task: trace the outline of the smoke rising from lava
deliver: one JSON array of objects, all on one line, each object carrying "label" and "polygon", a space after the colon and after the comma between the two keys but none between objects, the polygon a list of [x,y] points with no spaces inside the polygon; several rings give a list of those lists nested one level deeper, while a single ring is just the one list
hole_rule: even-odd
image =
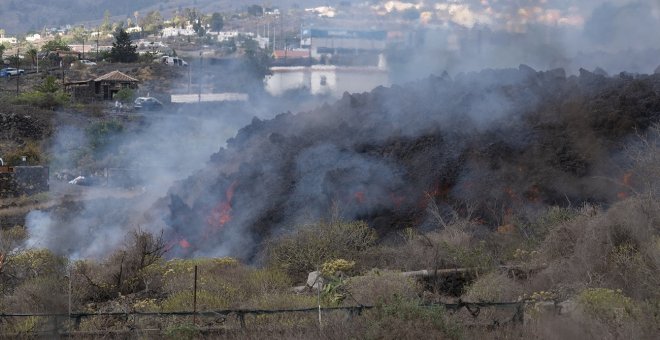
[{"label": "smoke rising from lava", "polygon": [[[69,203],[75,207],[60,215],[58,211],[34,212],[27,216],[31,247],[45,247],[76,257],[102,257],[122,242],[125,235],[137,226],[155,232],[163,231],[173,245],[172,256],[235,256],[251,259],[264,239],[337,212],[344,219],[365,219],[382,234],[406,226],[423,224],[428,193],[447,207],[459,201],[474,203],[490,223],[497,223],[496,212],[516,204],[530,205],[561,204],[561,200],[607,202],[616,198],[617,190],[592,177],[621,175],[610,169],[621,136],[649,125],[658,115],[657,76],[638,80],[621,77],[610,78],[584,71],[576,78],[579,67],[593,69],[598,66],[613,74],[622,71],[650,73],[657,65],[660,45],[651,32],[660,31],[658,4],[645,1],[580,2],[585,23],[573,26],[526,23],[523,30],[508,31],[476,25],[471,28],[454,26],[419,29],[418,39],[398,65],[392,66],[392,80],[397,83],[423,78],[409,84],[376,89],[366,94],[345,95],[340,101],[298,114],[283,113],[270,120],[256,119],[236,133],[248,118],[233,116],[231,110],[204,107],[209,112],[180,112],[165,115],[145,130],[118,142],[129,167],[142,169],[146,192],[129,198],[87,199]],[[262,118],[288,109],[279,101],[258,100],[253,107]],[[58,145],[87,142],[76,131],[62,130]],[[621,103],[607,97],[612,93],[633,99]],[[520,63],[539,69],[566,68],[541,73]],[[512,66],[516,69],[473,71]],[[626,39],[630,31],[639,33],[635,39]],[[548,1],[549,5],[566,2]]]}]

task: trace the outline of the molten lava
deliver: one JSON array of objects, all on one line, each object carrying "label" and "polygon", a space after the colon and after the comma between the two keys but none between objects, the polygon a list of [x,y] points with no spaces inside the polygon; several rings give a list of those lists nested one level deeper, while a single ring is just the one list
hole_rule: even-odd
[{"label": "molten lava", "polygon": [[190,248],[191,244],[185,239],[181,239],[178,243],[180,247],[186,249]]},{"label": "molten lava", "polygon": [[401,208],[402,204],[404,203],[406,199],[405,196],[402,196],[395,193],[390,193],[390,198],[392,202],[397,209]]},{"label": "molten lava", "polygon": [[231,205],[235,190],[236,186],[236,182],[233,182],[225,192],[225,199],[220,202],[216,207],[212,209],[207,219],[207,223],[214,228],[221,228],[232,220],[232,205]]},{"label": "molten lava", "polygon": [[617,193],[617,198],[622,200],[627,198],[630,196],[629,191],[632,186],[632,178],[633,174],[630,172],[626,172],[623,176],[621,180],[621,184],[628,190],[623,190]]},{"label": "molten lava", "polygon": [[366,197],[364,192],[363,191],[359,191],[354,194],[355,200],[358,202],[356,203],[363,204],[365,201]]}]

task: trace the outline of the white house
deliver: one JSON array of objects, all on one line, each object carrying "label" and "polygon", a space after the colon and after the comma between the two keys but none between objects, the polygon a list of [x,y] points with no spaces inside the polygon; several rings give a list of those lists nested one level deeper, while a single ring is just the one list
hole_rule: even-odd
[{"label": "white house", "polygon": [[262,37],[259,35],[256,36],[258,37],[253,38],[258,44],[261,49],[266,49],[269,45],[269,39],[266,37]]},{"label": "white house", "polygon": [[307,89],[312,95],[328,95],[337,98],[341,97],[344,92],[355,93],[359,93],[372,90],[374,88],[382,85],[386,86],[390,84],[389,75],[385,65],[381,65],[381,67],[344,67],[328,65],[315,65],[308,67],[299,66],[289,67],[270,67],[272,74],[267,76],[265,80],[266,89],[271,95],[278,96],[282,95],[288,91],[293,90]]},{"label": "white house", "polygon": [[225,41],[229,41],[229,40],[237,38],[239,36],[239,32],[237,31],[220,31],[219,33],[218,31],[217,37],[218,41],[222,42]]},{"label": "white house", "polygon": [[0,44],[5,43],[13,44],[17,44],[17,39],[14,37],[7,37],[3,34],[1,35],[0,36]]},{"label": "white house", "polygon": [[337,12],[335,8],[328,6],[319,6],[321,7],[311,8],[306,8],[305,11],[309,13],[313,13],[320,17],[330,18],[334,18],[336,16]]},{"label": "white house", "polygon": [[25,40],[32,43],[40,41],[42,38],[40,34],[35,34],[37,33],[30,35],[26,36]]},{"label": "white house", "polygon": [[196,33],[192,27],[183,28],[177,28],[167,27],[162,29],[161,33],[163,38],[169,37],[186,36],[194,36]]},{"label": "white house", "polygon": [[130,27],[125,30],[128,33],[137,33],[142,32],[142,28],[139,26],[133,26],[135,27]]}]

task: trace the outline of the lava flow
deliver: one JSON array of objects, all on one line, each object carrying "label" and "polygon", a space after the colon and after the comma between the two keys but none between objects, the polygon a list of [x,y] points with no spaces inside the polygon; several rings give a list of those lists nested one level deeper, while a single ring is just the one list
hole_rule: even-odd
[{"label": "lava flow", "polygon": [[236,186],[236,182],[233,182],[225,192],[225,199],[220,202],[211,212],[208,217],[207,220],[208,225],[213,229],[218,229],[223,227],[232,220],[232,205],[231,205],[235,190]]}]

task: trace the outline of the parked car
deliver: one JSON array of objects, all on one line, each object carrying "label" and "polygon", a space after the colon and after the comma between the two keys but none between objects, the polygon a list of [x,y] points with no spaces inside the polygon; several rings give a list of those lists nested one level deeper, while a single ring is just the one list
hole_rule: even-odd
[{"label": "parked car", "polygon": [[163,104],[157,99],[152,97],[139,97],[135,99],[134,104],[134,108],[138,110],[148,110],[152,111],[155,110],[159,110],[163,108]]},{"label": "parked car", "polygon": [[12,68],[5,68],[1,70],[0,71],[1,72],[7,76],[12,77],[10,76],[22,75],[26,72],[22,69]]},{"label": "parked car", "polygon": [[177,57],[164,56],[160,57],[162,58],[155,60],[163,64],[177,66],[188,66],[188,63],[182,59]]},{"label": "parked car", "polygon": [[77,63],[81,64],[82,65],[89,66],[93,66],[97,65],[97,63],[89,60],[81,60],[74,62],[70,65],[73,66]]}]

